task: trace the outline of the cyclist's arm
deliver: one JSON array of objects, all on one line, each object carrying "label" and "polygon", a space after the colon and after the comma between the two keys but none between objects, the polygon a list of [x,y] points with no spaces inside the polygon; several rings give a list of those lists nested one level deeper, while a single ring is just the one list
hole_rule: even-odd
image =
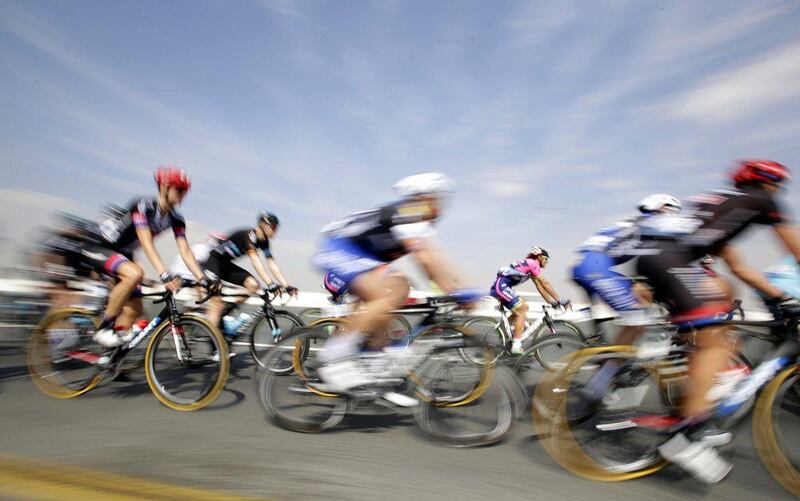
[{"label": "cyclist's arm", "polygon": [[268,269],[274,278],[284,287],[288,287],[288,282],[282,274],[280,269],[277,263],[273,257],[267,257],[266,260]]},{"label": "cyclist's arm", "polygon": [[765,294],[769,297],[775,298],[783,296],[783,291],[769,282],[765,276],[756,269],[746,264],[740,252],[733,246],[728,243],[721,251],[719,255],[723,260],[733,274],[753,288],[757,289]]},{"label": "cyclist's arm", "polygon": [[198,263],[194,254],[188,243],[187,239],[183,236],[176,236],[176,244],[180,255],[183,261],[194,276],[197,281],[202,281],[205,277]]},{"label": "cyclist's arm", "polygon": [[548,303],[552,303],[560,301],[560,299],[558,295],[550,283],[543,276],[539,276],[532,279],[538,291],[544,300]]},{"label": "cyclist's arm", "polygon": [[797,226],[785,224],[782,224],[774,226],[774,230],[779,239],[780,239],[786,248],[795,258],[798,264],[800,264],[800,231]]},{"label": "cyclist's arm", "polygon": [[447,268],[447,264],[440,252],[434,247],[427,242],[421,239],[403,240],[403,243],[407,248],[411,249],[414,256],[417,261],[423,268],[430,278],[442,289],[448,293],[452,293],[459,289],[460,285],[458,281],[451,274]]},{"label": "cyclist's arm", "polygon": [[250,259],[253,267],[256,272],[263,282],[268,286],[272,284],[273,280],[266,271],[263,265],[262,261],[259,256],[259,252],[255,248],[251,248],[246,252]]},{"label": "cyclist's arm", "polygon": [[148,226],[144,225],[136,226],[136,233],[142,249],[145,255],[157,273],[161,275],[168,271],[154,245],[152,233]]}]

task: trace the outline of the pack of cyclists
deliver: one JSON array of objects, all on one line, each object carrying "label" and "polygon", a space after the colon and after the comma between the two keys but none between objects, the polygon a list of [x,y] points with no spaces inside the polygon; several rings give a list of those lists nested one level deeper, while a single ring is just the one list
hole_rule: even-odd
[{"label": "pack of cyclists", "polygon": [[[638,213],[592,235],[579,248],[570,275],[592,301],[602,300],[617,312],[622,329],[618,342],[632,344],[644,326],[655,322],[650,305],[655,301],[667,309],[670,321],[681,331],[693,331],[697,348],[689,362],[690,383],[682,400],[680,422],[669,440],[659,448],[661,455],[706,482],[718,482],[732,468],[714,449],[730,440],[729,433],[717,430],[710,421],[711,405],[705,397],[732,350],[724,318],[731,308],[730,285],[711,268],[717,260],[725,263],[732,274],[760,293],[775,315],[800,315],[798,263],[800,259],[800,234],[779,195],[791,176],[788,167],[768,160],[743,160],[732,170],[730,187],[693,196],[686,206],[669,194],[652,194],[637,204]],[[435,239],[437,223],[456,184],[444,174],[432,172],[408,176],[395,184],[396,201],[334,221],[323,228],[313,263],[325,276],[324,285],[336,299],[348,293],[359,303],[349,318],[348,330],[328,339],[319,355],[321,380],[328,390],[347,394],[372,383],[376,375],[361,363],[361,351],[391,320],[390,312],[400,307],[409,296],[409,279],[386,265],[410,255],[439,289],[468,305],[488,291],[467,289]],[[132,324],[142,312],[142,300],[137,294],[145,272],[133,259],[133,252],[140,248],[166,288],[175,291],[181,286],[180,277],[193,278],[202,289],[212,291],[226,281],[255,293],[263,283],[268,290],[298,293],[285,279],[269,247],[280,226],[279,218],[268,210],[258,215],[257,225],[210,236],[207,241],[192,248],[187,244],[185,219],[177,210],[192,185],[184,170],[164,166],[155,172],[156,195],[135,199],[122,210],[94,226],[83,224],[84,236],[60,236],[70,262],[115,279],[101,324],[94,335],[95,342],[109,349],[124,343]],[[570,308],[570,301],[562,298],[543,275],[551,256],[543,247],[533,246],[523,258],[500,268],[488,292],[512,316],[514,331],[511,353],[522,353],[520,339],[529,305],[513,289],[530,279],[545,302],[556,308]],[[768,225],[791,257],[765,275],[746,263],[733,243],[748,227]],[[181,259],[169,270],[153,244],[153,237],[171,228]],[[218,326],[224,305],[215,297],[206,311],[210,321]],[[636,273],[647,280],[647,286],[624,275],[619,268],[626,262],[635,262]],[[404,395],[388,392],[382,397],[399,406],[413,406],[416,402]],[[259,278],[233,263],[246,255]]]}]

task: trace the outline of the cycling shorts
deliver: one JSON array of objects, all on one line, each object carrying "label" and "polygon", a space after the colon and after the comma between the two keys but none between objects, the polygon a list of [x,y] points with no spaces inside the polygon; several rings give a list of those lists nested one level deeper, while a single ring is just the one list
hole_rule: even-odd
[{"label": "cycling shorts", "polygon": [[623,312],[639,309],[639,303],[633,293],[633,282],[627,277],[611,269],[616,263],[612,258],[603,253],[595,252],[584,252],[580,261],[572,269],[572,279],[585,290],[590,297],[595,296],[599,297],[616,311]]},{"label": "cycling shorts", "polygon": [[521,303],[522,299],[519,297],[511,286],[508,278],[502,276],[498,276],[492,285],[489,292],[490,295],[495,298],[506,308],[510,310],[516,309]]},{"label": "cycling shorts", "polygon": [[641,256],[637,264],[637,272],[647,278],[654,290],[656,300],[662,303],[670,313],[670,320],[682,330],[724,322],[732,308],[716,279],[708,275],[702,267],[692,262],[696,260],[690,251],[673,242],[665,242],[661,247],[661,253]]},{"label": "cycling shorts", "polygon": [[312,258],[313,265],[326,273],[333,272],[340,282],[340,287],[347,289],[355,278],[362,274],[383,266],[385,262],[367,252],[350,239],[344,238],[328,238],[322,241],[320,252]]},{"label": "cycling shorts", "polygon": [[249,278],[255,279],[251,273],[235,264],[229,260],[221,259],[215,259],[213,252],[204,264],[205,270],[203,272],[213,280],[216,279],[236,285],[240,286],[244,286],[244,282]]}]

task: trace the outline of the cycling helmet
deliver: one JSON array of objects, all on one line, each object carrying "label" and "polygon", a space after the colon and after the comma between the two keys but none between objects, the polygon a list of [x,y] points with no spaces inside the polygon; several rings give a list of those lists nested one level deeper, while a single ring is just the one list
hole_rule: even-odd
[{"label": "cycling helmet", "polygon": [[750,159],[738,161],[736,169],[732,172],[732,178],[735,184],[741,184],[763,182],[774,182],[779,183],[791,179],[790,172],[788,168],[779,163],[767,160]]},{"label": "cycling helmet", "polygon": [[155,172],[155,180],[158,185],[173,186],[182,191],[187,191],[190,189],[191,183],[188,176],[184,170],[171,166],[160,166]]},{"label": "cycling helmet", "polygon": [[657,211],[666,207],[674,209],[679,211],[682,207],[680,201],[676,198],[667,194],[651,194],[640,201],[637,207],[641,213],[649,213]]},{"label": "cycling helmet", "polygon": [[455,185],[451,178],[442,173],[430,172],[409,176],[397,182],[393,187],[398,195],[405,198],[422,195],[442,195],[447,194],[453,191]]},{"label": "cycling helmet", "polygon": [[258,221],[259,223],[264,222],[268,224],[273,228],[276,228],[280,223],[278,216],[268,211],[264,211],[259,214]]},{"label": "cycling helmet", "polygon": [[528,255],[529,257],[533,257],[544,256],[549,258],[549,252],[545,249],[541,247],[537,246],[533,246],[529,251]]}]

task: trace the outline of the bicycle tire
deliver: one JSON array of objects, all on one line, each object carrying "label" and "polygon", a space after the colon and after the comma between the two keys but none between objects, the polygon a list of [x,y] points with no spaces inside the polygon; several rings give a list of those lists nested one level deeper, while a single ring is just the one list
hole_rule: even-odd
[{"label": "bicycle tire", "polygon": [[[506,337],[502,331],[501,324],[498,324],[498,320],[490,317],[475,317],[464,322],[463,327],[471,331],[472,335],[480,339],[488,345],[495,347],[496,355],[492,360],[486,360],[480,361],[472,360],[476,363],[494,363],[503,355],[506,345]],[[469,357],[469,353],[462,353],[463,356]]]},{"label": "bicycle tire", "polygon": [[[160,325],[150,339],[145,356],[145,371],[148,385],[156,398],[164,405],[174,410],[183,411],[194,411],[210,405],[221,393],[228,378],[230,360],[228,354],[227,344],[222,334],[206,320],[195,315],[181,315],[178,320],[180,326],[195,324],[207,333],[212,343],[212,350],[216,350],[218,360],[214,360],[213,357],[199,357],[188,364],[180,360],[180,366],[196,369],[207,366],[209,361],[214,364],[218,364],[217,376],[213,378],[211,386],[200,394],[198,398],[181,398],[171,393],[159,378],[156,372],[157,353],[161,340],[171,333],[171,321],[167,320]],[[196,347],[202,347],[208,340],[199,342]]]},{"label": "bicycle tire", "polygon": [[[309,348],[327,339],[327,334],[317,328],[306,328],[289,338],[278,343],[291,345],[294,370],[292,374],[280,376],[265,369],[259,370],[258,389],[260,401],[266,413],[283,428],[293,431],[305,433],[317,433],[332,429],[340,423],[347,411],[347,398],[341,395],[320,390],[313,385],[320,382],[313,367],[306,367],[304,363],[315,351]],[[274,350],[268,357],[275,356],[283,351]],[[316,414],[309,409],[312,407],[320,410]]]},{"label": "bicycle tire", "polygon": [[795,387],[800,379],[800,371],[796,365],[780,372],[766,387],[758,398],[752,424],[754,440],[760,459],[772,477],[788,491],[796,496],[800,496],[800,473],[797,468],[787,456],[782,444],[788,443],[783,439],[780,429],[776,429],[776,423],[774,417],[776,410],[780,408],[783,400],[788,394],[797,399],[796,392],[788,390]]},{"label": "bicycle tire", "polygon": [[[547,335],[537,340],[527,349],[523,353],[514,364],[514,369],[517,374],[532,367],[534,362],[547,371],[554,371],[563,369],[565,357],[570,353],[589,347],[589,344],[577,337],[570,335]],[[573,351],[557,354],[558,361],[551,363],[551,357],[545,356],[543,352],[551,347],[558,347],[565,346],[575,348]]]},{"label": "bicycle tire", "polygon": [[[499,442],[507,435],[515,420],[515,410],[512,393],[506,381],[508,368],[496,368],[495,375],[479,397],[466,404],[451,405],[434,398],[423,399],[415,414],[415,418],[420,429],[433,438],[454,447],[468,447],[485,446]],[[448,385],[447,377],[434,379],[432,378],[417,392],[435,396],[440,390],[439,385]],[[463,362],[463,358],[458,358]]]},{"label": "bicycle tire", "polygon": [[[291,371],[291,367],[287,367],[278,365],[274,367],[266,367],[264,360],[276,345],[269,324],[269,319],[265,316],[254,325],[249,336],[250,340],[250,352],[253,359],[260,368],[265,368],[273,370],[277,373],[287,373]],[[287,323],[290,329],[288,332],[281,332],[279,338],[291,336],[293,331],[305,325],[302,319],[297,315],[285,310],[277,310],[275,313],[275,319],[282,331],[281,320]],[[263,336],[258,335],[259,327],[265,324],[268,326],[267,340],[263,340]]]},{"label": "bicycle tire", "polygon": [[553,322],[556,333],[550,333],[547,326],[544,322],[531,337],[535,341],[543,337],[551,335],[574,335],[584,341],[586,341],[587,337],[579,326],[573,322],[565,320],[554,319]]},{"label": "bicycle tire", "polygon": [[538,385],[531,400],[531,410],[534,426],[544,448],[554,461],[567,470],[579,476],[592,480],[610,482],[623,481],[643,477],[654,473],[664,468],[667,462],[654,454],[649,458],[632,462],[628,465],[619,465],[615,470],[612,466],[601,464],[584,450],[575,438],[572,428],[572,421],[568,415],[567,406],[572,380],[583,365],[591,359],[602,356],[609,358],[632,358],[635,353],[635,348],[630,346],[605,346],[587,348],[568,355],[565,361],[565,368],[561,371],[546,373]]},{"label": "bicycle tire", "polygon": [[[28,343],[26,361],[29,373],[35,386],[43,393],[54,398],[65,399],[73,398],[84,394],[98,385],[102,380],[101,367],[91,363],[80,364],[80,360],[71,359],[72,361],[85,366],[86,374],[81,376],[78,380],[71,383],[63,382],[59,376],[64,370],[54,370],[51,343],[47,333],[50,327],[71,317],[82,317],[90,324],[93,330],[99,326],[100,319],[95,313],[87,309],[75,308],[65,308],[53,312],[45,317],[34,330]],[[99,356],[104,350],[98,346],[90,353]],[[78,339],[79,343],[94,343],[89,339]],[[64,360],[65,365],[71,360]]]}]

